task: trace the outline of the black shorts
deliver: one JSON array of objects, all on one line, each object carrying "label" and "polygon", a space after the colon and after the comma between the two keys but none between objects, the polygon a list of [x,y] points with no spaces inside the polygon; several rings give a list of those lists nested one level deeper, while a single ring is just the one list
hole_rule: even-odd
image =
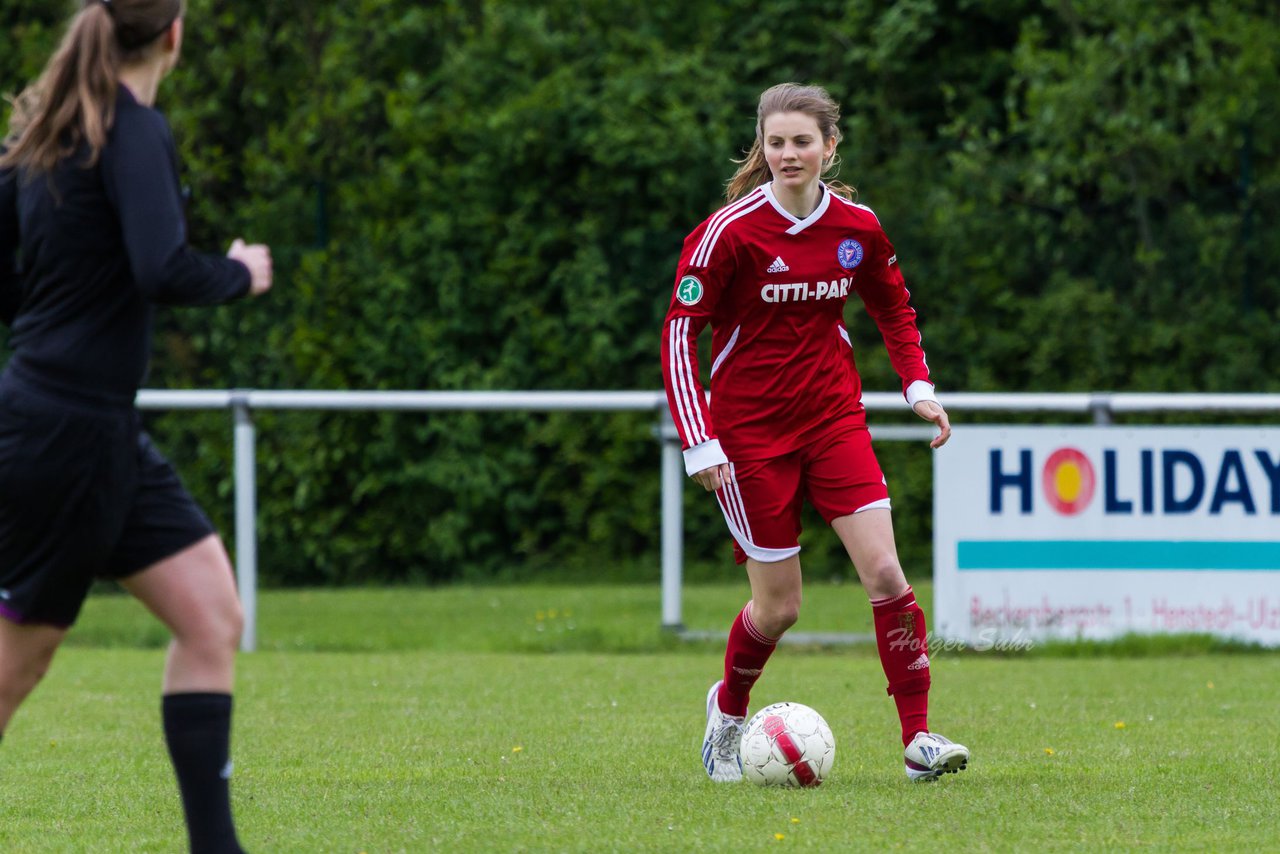
[{"label": "black shorts", "polygon": [[214,532],[213,526],[143,430],[136,410],[99,411],[70,407],[34,395],[16,392],[11,383],[0,385],[0,616],[19,623],[37,623],[68,627],[74,623],[95,578],[117,579],[129,576],[179,552]]}]

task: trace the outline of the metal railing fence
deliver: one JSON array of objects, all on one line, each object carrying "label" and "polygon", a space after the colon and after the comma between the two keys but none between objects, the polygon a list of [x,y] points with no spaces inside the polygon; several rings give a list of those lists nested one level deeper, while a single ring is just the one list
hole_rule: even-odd
[{"label": "metal railing fence", "polygon": [[[136,404],[143,410],[231,410],[234,422],[235,567],[246,620],[240,648],[249,652],[257,647],[257,515],[254,411],[279,410],[384,411],[438,412],[443,411],[651,411],[656,419],[655,435],[661,442],[661,505],[662,627],[682,629],[681,590],[683,571],[683,508],[681,496],[686,477],[679,440],[662,391],[315,391],[229,390],[142,390]],[[1280,413],[1280,394],[1045,393],[945,393],[941,399],[949,412],[990,411],[1017,413],[1065,413],[1091,415],[1096,424],[1110,424],[1114,415],[1149,412]],[[881,425],[873,428],[876,440],[928,439],[935,433],[932,425]],[[869,411],[905,411],[904,399],[896,393],[865,393],[862,401]]]}]

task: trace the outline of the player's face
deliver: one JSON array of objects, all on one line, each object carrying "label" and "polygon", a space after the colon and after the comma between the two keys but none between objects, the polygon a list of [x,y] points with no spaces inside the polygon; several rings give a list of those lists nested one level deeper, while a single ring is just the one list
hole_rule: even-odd
[{"label": "player's face", "polygon": [[765,118],[763,126],[763,144],[766,160],[776,184],[793,191],[806,189],[821,176],[824,160],[834,152],[836,142],[834,138],[824,140],[817,122],[813,117],[801,112],[774,113]]}]

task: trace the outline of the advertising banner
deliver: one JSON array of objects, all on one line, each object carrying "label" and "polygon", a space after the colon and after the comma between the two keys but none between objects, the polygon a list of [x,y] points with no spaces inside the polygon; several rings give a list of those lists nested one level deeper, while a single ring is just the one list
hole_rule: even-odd
[{"label": "advertising banner", "polygon": [[1280,429],[1211,427],[973,427],[961,427],[934,457],[934,629],[941,638],[985,648],[1044,639],[1105,639],[1128,633],[1204,633],[1280,646]]}]

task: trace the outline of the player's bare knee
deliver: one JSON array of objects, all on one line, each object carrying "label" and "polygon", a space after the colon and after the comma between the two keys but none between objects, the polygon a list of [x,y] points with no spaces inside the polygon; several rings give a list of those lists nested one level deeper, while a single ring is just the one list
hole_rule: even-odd
[{"label": "player's bare knee", "polygon": [[786,598],[769,604],[762,608],[757,607],[758,611],[753,616],[757,626],[763,632],[772,637],[778,637],[794,625],[798,621],[800,609],[800,602],[798,598]]},{"label": "player's bare knee", "polygon": [[4,669],[0,674],[0,695],[8,706],[15,706],[23,701],[34,689],[48,672],[52,656],[29,659]]},{"label": "player's bare knee", "polygon": [[46,675],[49,671],[51,657],[47,657],[34,663],[27,673],[27,692],[33,690]]},{"label": "player's bare knee", "polygon": [[243,631],[244,623],[243,612],[237,600],[214,607],[210,607],[185,624],[177,627],[174,636],[175,643],[189,651],[198,653],[206,657],[223,657],[228,653],[233,653],[237,647]]},{"label": "player's bare knee", "polygon": [[795,625],[799,621],[800,605],[799,601],[794,601],[786,604],[779,612],[777,616],[777,621],[781,628],[779,634]]},{"label": "player's bare knee", "polygon": [[244,616],[243,611],[238,600],[234,600],[220,609],[217,622],[217,630],[214,642],[223,649],[228,649],[234,652],[242,636],[244,627]]},{"label": "player's bare knee", "polygon": [[227,628],[229,632],[231,641],[233,645],[238,642],[243,633],[245,622],[244,612],[239,599],[234,599],[229,605],[226,610],[226,615]]},{"label": "player's bare knee", "polygon": [[859,572],[869,595],[875,598],[899,595],[907,586],[901,566],[895,554],[887,553],[879,556]]}]

